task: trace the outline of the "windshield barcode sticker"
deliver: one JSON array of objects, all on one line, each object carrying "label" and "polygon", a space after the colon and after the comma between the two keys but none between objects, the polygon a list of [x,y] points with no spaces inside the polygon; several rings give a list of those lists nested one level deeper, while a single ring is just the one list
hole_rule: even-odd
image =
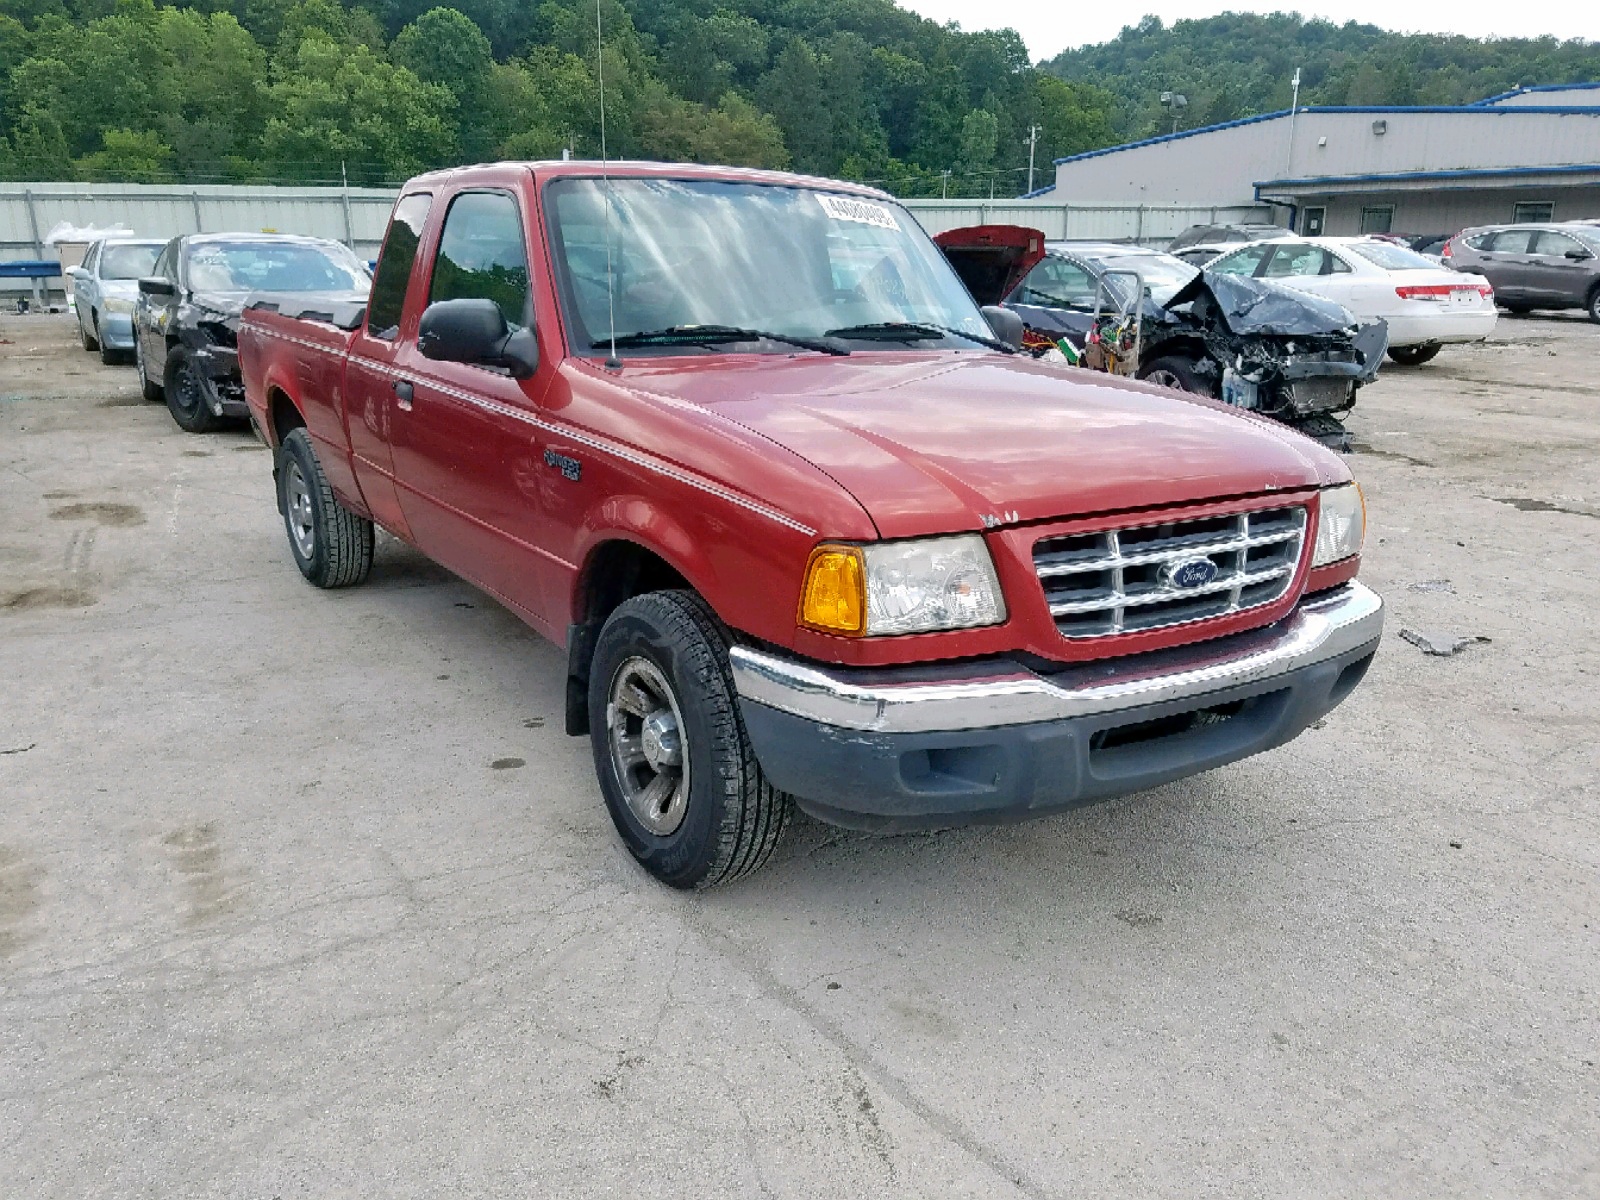
[{"label": "windshield barcode sticker", "polygon": [[817,198],[826,213],[834,219],[865,224],[887,229],[898,230],[899,226],[892,212],[884,205],[853,198],[818,193]]}]

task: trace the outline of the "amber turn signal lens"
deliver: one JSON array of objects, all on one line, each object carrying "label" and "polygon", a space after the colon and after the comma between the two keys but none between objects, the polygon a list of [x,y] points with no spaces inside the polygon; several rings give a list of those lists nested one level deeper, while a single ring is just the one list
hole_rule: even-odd
[{"label": "amber turn signal lens", "polygon": [[801,625],[829,633],[858,636],[865,632],[866,616],[865,577],[862,551],[857,547],[825,544],[815,548],[810,555],[803,584],[798,620]]}]

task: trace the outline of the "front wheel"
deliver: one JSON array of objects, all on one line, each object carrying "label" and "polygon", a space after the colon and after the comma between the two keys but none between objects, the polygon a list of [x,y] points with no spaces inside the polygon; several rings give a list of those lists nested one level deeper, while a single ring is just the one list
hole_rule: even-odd
[{"label": "front wheel", "polygon": [[84,322],[81,309],[78,314],[78,320],[82,347],[85,351],[92,352],[100,348],[100,343],[97,337]]},{"label": "front wheel", "polygon": [[1600,286],[1596,286],[1589,294],[1586,305],[1587,314],[1590,320],[1596,323],[1600,323]]},{"label": "front wheel", "polygon": [[1137,378],[1173,389],[1199,394],[1209,394],[1209,388],[1201,381],[1194,360],[1175,355],[1157,358],[1141,367],[1137,374]]},{"label": "front wheel", "polygon": [[120,362],[122,357],[121,352],[113,349],[107,344],[103,334],[98,325],[98,319],[95,318],[94,323],[96,339],[98,343],[100,360],[103,365],[114,365]]},{"label": "front wheel", "polygon": [[611,614],[597,639],[587,694],[595,768],[610,815],[629,851],[651,875],[674,889],[704,888],[732,882],[758,869],[770,858],[789,820],[793,800],[766,782],[743,725],[728,663],[726,634],[705,602],[689,591],[661,591],[629,599]]},{"label": "front wheel", "polygon": [[206,401],[201,378],[192,356],[187,350],[180,347],[170,351],[165,370],[163,389],[170,413],[179,427],[187,432],[197,434],[209,433],[221,427],[222,419],[212,412]]},{"label": "front wheel", "polygon": [[1422,365],[1436,357],[1442,349],[1442,345],[1436,343],[1405,346],[1390,346],[1387,351],[1389,358],[1399,365],[1410,366]]},{"label": "front wheel", "polygon": [[283,515],[292,554],[302,575],[316,586],[329,589],[359,584],[368,577],[373,559],[375,536],[373,523],[347,510],[332,492],[308,435],[303,427],[292,430],[280,445],[276,470],[279,508]]}]

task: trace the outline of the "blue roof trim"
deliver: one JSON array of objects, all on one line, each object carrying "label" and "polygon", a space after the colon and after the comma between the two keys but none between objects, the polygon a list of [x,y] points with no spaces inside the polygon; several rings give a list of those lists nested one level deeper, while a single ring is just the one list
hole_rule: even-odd
[{"label": "blue roof trim", "polygon": [[1600,82],[1578,82],[1578,83],[1539,85],[1521,87],[1473,102],[1472,107],[1492,106],[1501,101],[1525,94],[1558,91],[1600,89]]},{"label": "blue roof trim", "polygon": [[1020,199],[1030,199],[1039,197],[1055,191],[1056,185],[1053,183],[1024,194],[1018,197]]},{"label": "blue roof trim", "polygon": [[1387,174],[1311,177],[1262,181],[1254,183],[1256,198],[1260,200],[1262,190],[1294,186],[1336,185],[1364,182],[1398,182],[1482,178],[1501,178],[1514,176],[1600,173],[1600,163],[1590,164],[1570,164],[1535,167],[1496,168],[1401,172]]},{"label": "blue roof trim", "polygon": [[[1297,111],[1301,114],[1425,114],[1448,113],[1480,115],[1533,114],[1554,114],[1600,116],[1600,107],[1574,106],[1483,106],[1476,104],[1459,106],[1303,106]],[[1210,126],[1187,130],[1112,147],[1104,148],[1054,160],[1054,166],[1215,132],[1290,116],[1290,110],[1281,110]]]}]

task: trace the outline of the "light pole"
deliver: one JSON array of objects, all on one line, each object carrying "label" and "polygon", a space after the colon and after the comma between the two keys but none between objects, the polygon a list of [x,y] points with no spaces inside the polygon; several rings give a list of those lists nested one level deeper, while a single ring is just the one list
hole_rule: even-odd
[{"label": "light pole", "polygon": [[941,199],[948,199],[948,182],[952,172],[948,169],[941,171],[942,186]]},{"label": "light pole", "polygon": [[1035,189],[1035,154],[1038,138],[1042,128],[1037,124],[1031,124],[1029,130],[1028,143],[1029,149],[1028,182],[1027,193],[1031,194]]},{"label": "light pole", "polygon": [[1159,101],[1162,106],[1170,109],[1172,113],[1172,133],[1177,134],[1181,111],[1188,107],[1187,97],[1180,93],[1165,91],[1160,94]]}]

